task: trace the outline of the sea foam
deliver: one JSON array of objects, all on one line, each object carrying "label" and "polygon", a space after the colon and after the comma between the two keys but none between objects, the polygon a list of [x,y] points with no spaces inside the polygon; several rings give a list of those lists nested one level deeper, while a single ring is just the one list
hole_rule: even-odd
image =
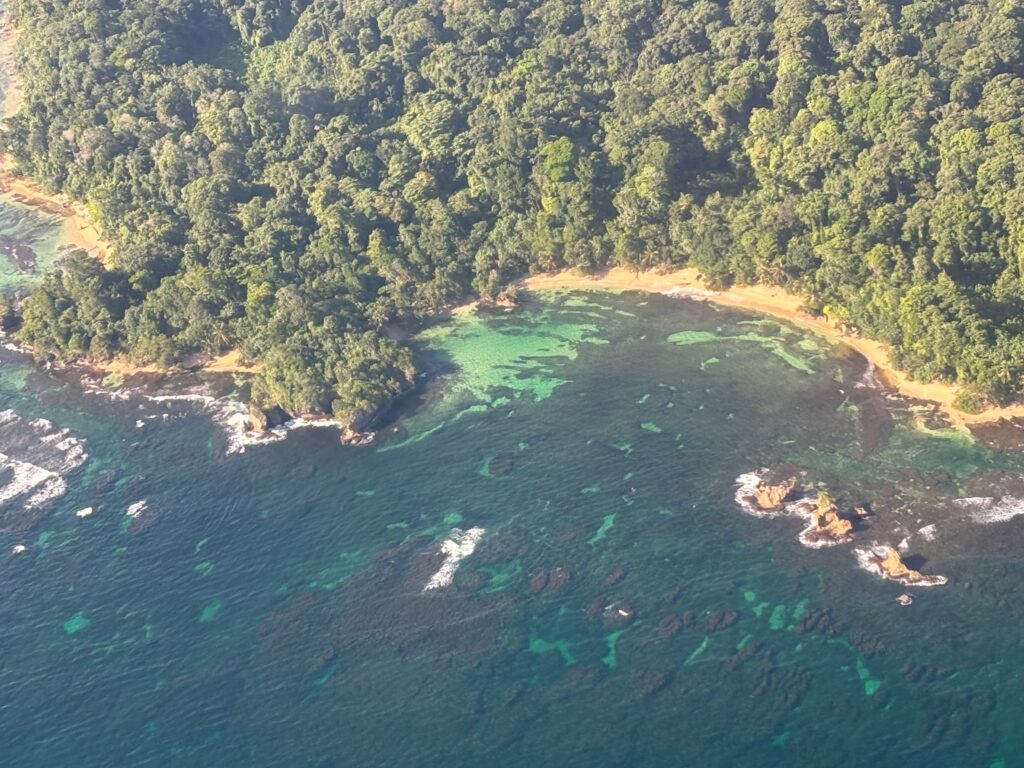
[{"label": "sea foam", "polygon": [[475,527],[464,531],[456,527],[450,531],[449,536],[441,545],[441,551],[446,557],[441,567],[428,581],[422,590],[426,591],[451,585],[460,562],[473,553],[477,545],[485,533],[485,528]]},{"label": "sea foam", "polygon": [[67,429],[59,429],[49,420],[40,418],[25,422],[14,410],[8,409],[0,412],[0,468],[7,480],[0,489],[0,505],[17,504],[21,512],[32,512],[63,496],[67,490],[66,477],[88,460],[84,440]]},{"label": "sea foam", "polygon": [[1024,498],[1012,496],[1004,496],[1000,497],[967,497],[954,500],[954,504],[967,512],[971,519],[978,523],[985,524],[991,524],[1008,521],[1020,515],[1024,515]]}]

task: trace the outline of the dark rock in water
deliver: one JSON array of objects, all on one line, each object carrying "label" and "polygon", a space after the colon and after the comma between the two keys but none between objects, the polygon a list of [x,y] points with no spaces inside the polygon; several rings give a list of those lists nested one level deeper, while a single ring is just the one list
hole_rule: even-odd
[{"label": "dark rock in water", "polygon": [[667,637],[673,637],[679,634],[684,628],[684,622],[681,615],[669,613],[662,617],[658,624],[659,632]]},{"label": "dark rock in water", "polygon": [[606,668],[604,665],[592,666],[575,665],[571,667],[552,685],[548,689],[548,694],[555,700],[590,691],[603,679]]},{"label": "dark rock in water", "polygon": [[867,658],[885,653],[886,647],[883,641],[876,637],[856,628],[851,628],[849,635],[849,639],[852,646],[863,656]]},{"label": "dark rock in water", "polygon": [[488,575],[480,571],[463,572],[459,571],[455,577],[455,585],[460,591],[467,592],[476,592],[483,588],[489,583],[490,579]]},{"label": "dark rock in water", "polygon": [[98,473],[96,478],[90,486],[90,492],[94,494],[102,494],[107,492],[113,487],[116,480],[116,473],[111,470],[103,470]]},{"label": "dark rock in water", "polygon": [[607,587],[616,585],[624,579],[626,575],[626,571],[621,567],[616,569],[605,578],[603,585]]},{"label": "dark rock in water", "polygon": [[602,613],[605,607],[608,603],[607,599],[603,597],[598,597],[585,609],[584,613],[588,618],[592,618]]},{"label": "dark rock in water", "polygon": [[507,452],[496,455],[488,464],[488,470],[491,475],[496,476],[504,476],[509,474],[513,471],[515,464],[515,457],[513,453]]},{"label": "dark rock in water", "polygon": [[736,651],[722,663],[722,668],[724,672],[731,673],[748,661],[755,658],[761,658],[768,661],[772,653],[762,642],[755,640],[750,640],[743,647]]},{"label": "dark rock in water", "polygon": [[290,415],[279,406],[275,405],[268,408],[261,408],[254,405],[250,407],[250,420],[254,431],[265,432],[284,424],[291,419]]},{"label": "dark rock in water", "polygon": [[376,436],[374,432],[360,432],[355,430],[350,427],[345,427],[342,432],[340,439],[343,444],[349,446],[362,446],[367,445],[373,442]]},{"label": "dark rock in water", "polygon": [[532,575],[528,582],[528,591],[535,594],[544,590],[548,585],[549,577],[547,571],[543,570]]},{"label": "dark rock in water", "polygon": [[710,633],[724,629],[732,625],[738,620],[739,612],[735,610],[722,610],[711,614],[706,621],[705,630]]},{"label": "dark rock in water", "polygon": [[668,668],[666,669],[655,669],[641,670],[632,674],[629,683],[629,689],[630,698],[635,701],[650,698],[666,688],[672,681],[674,677],[674,669]]},{"label": "dark rock in water", "polygon": [[37,265],[36,253],[31,247],[19,242],[8,236],[0,236],[0,253],[8,257],[14,267],[20,271],[25,272],[34,273]]},{"label": "dark rock in water", "polygon": [[553,591],[557,591],[565,587],[570,583],[572,576],[571,572],[567,569],[560,567],[554,569],[551,573],[548,582],[548,587]]},{"label": "dark rock in water", "polygon": [[693,611],[686,611],[679,615],[684,628],[690,627],[695,623],[696,617]]},{"label": "dark rock in water", "polygon": [[507,688],[502,698],[502,703],[504,707],[509,707],[519,702],[529,689],[529,685],[527,683],[520,681]]},{"label": "dark rock in water", "polygon": [[311,477],[317,472],[317,467],[313,464],[308,462],[304,462],[293,469],[290,473],[291,476],[298,478],[306,479]]},{"label": "dark rock in water", "polygon": [[908,681],[914,683],[930,683],[945,679],[951,675],[952,671],[948,668],[907,662],[899,670],[901,675]]},{"label": "dark rock in water", "polygon": [[771,667],[766,668],[760,675],[750,694],[752,700],[764,700],[772,702],[763,708],[778,712],[789,711],[797,707],[805,696],[811,684],[812,676],[807,670],[797,667]]},{"label": "dark rock in water", "polygon": [[796,622],[796,630],[801,633],[814,633],[829,637],[837,636],[842,633],[843,627],[832,619],[830,611],[826,609],[812,609],[807,610]]},{"label": "dark rock in water", "polygon": [[970,425],[970,431],[974,437],[989,447],[999,450],[1019,450],[1024,448],[1024,419],[1015,418],[1010,420],[1002,419],[996,421]]},{"label": "dark rock in water", "polygon": [[860,429],[860,443],[863,456],[869,456],[888,443],[894,429],[894,420],[885,400],[877,392],[859,401],[855,401],[858,411],[858,418]]},{"label": "dark rock in water", "polygon": [[630,605],[625,603],[615,602],[605,607],[602,616],[602,623],[606,628],[613,629],[629,625],[635,619],[635,613],[633,609]]},{"label": "dark rock in water", "polygon": [[675,587],[671,590],[665,595],[665,602],[670,604],[674,604],[682,594],[683,588],[680,584],[680,586]]}]

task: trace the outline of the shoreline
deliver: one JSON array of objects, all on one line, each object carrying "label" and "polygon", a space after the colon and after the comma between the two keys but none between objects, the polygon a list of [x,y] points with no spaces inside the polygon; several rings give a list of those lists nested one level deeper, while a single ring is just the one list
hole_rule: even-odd
[{"label": "shoreline", "polygon": [[850,336],[825,318],[811,316],[802,310],[803,300],[798,296],[772,286],[735,286],[725,291],[716,291],[709,289],[697,270],[688,268],[667,272],[650,271],[638,273],[617,266],[597,276],[585,276],[570,270],[531,276],[520,281],[518,286],[528,291],[542,291],[571,289],[613,291],[634,290],[707,300],[717,304],[750,310],[785,319],[825,337],[830,341],[850,346],[873,364],[885,384],[909,397],[936,403],[954,426],[961,429],[1024,416],[1024,403],[990,407],[976,414],[965,413],[955,407],[954,402],[959,390],[957,386],[940,382],[922,382],[911,380],[907,374],[895,368],[890,361],[887,346],[880,341]]},{"label": "shoreline", "polygon": [[[63,218],[60,236],[62,243],[77,246],[98,259],[107,269],[112,266],[110,243],[104,239],[97,224],[82,203],[72,200],[63,194],[50,194],[30,179],[13,174],[11,157],[0,156],[0,195],[9,196],[13,201]],[[21,77],[14,60],[20,31],[4,14],[0,21],[0,66],[6,74],[8,81],[0,100],[3,121],[12,117],[23,107],[24,95]]]},{"label": "shoreline", "polygon": [[82,362],[83,366],[108,375],[169,374],[181,372],[247,374],[258,374],[262,366],[258,363],[248,365],[242,362],[240,350],[235,349],[214,357],[206,354],[198,354],[187,356],[179,366],[165,367],[154,365],[136,365],[121,357],[106,362]]},{"label": "shoreline", "polygon": [[62,243],[77,246],[99,260],[104,267],[109,269],[112,265],[111,245],[103,237],[98,226],[89,214],[84,204],[69,200],[63,193],[50,194],[30,180],[15,176],[11,172],[9,158],[0,157],[0,196],[9,197],[13,202],[51,214],[62,217],[63,221],[61,228],[60,239]]}]

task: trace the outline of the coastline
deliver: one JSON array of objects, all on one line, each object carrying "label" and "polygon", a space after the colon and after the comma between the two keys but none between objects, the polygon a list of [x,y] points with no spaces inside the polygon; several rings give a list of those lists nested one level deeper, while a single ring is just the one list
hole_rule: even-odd
[{"label": "coastline", "polygon": [[966,430],[971,425],[985,424],[1024,416],[1024,403],[988,408],[976,414],[965,413],[955,407],[954,402],[959,391],[957,386],[940,382],[921,382],[913,380],[892,365],[887,346],[881,342],[849,335],[825,318],[811,316],[802,310],[803,299],[776,287],[743,285],[722,292],[709,289],[697,270],[688,268],[668,272],[650,271],[638,273],[617,266],[597,276],[582,275],[571,270],[535,275],[520,281],[519,286],[528,291],[563,290],[567,289],[615,291],[635,290],[702,299],[723,305],[746,309],[785,319],[825,337],[831,341],[852,347],[874,365],[885,384],[912,398],[935,402],[955,427]]},{"label": "coastline", "polygon": [[191,355],[185,358],[180,366],[168,367],[134,364],[122,357],[103,362],[84,362],[84,366],[109,375],[160,374],[174,373],[177,369],[207,373],[228,373],[257,374],[261,369],[261,364],[257,363],[249,365],[242,362],[240,350],[235,349],[214,357],[204,354]]},{"label": "coastline", "polygon": [[[98,226],[82,203],[70,200],[66,195],[48,193],[30,179],[17,176],[13,173],[11,159],[0,155],[0,195],[7,196],[18,203],[63,217],[61,238],[63,242],[77,246],[99,259],[107,269],[112,265],[110,244],[103,237]],[[3,121],[13,117],[20,109],[24,101],[24,94],[20,75],[14,61],[16,46],[21,31],[8,19],[4,18],[0,22],[0,67],[6,73],[8,81],[0,100],[0,109]]]},{"label": "coastline", "polygon": [[61,238],[62,242],[77,246],[96,258],[108,269],[112,266],[111,246],[103,237],[98,227],[82,203],[70,201],[64,194],[50,194],[30,180],[14,176],[11,172],[9,158],[3,157],[0,161],[0,196],[5,196],[22,205],[38,209],[51,214],[60,215],[63,219]]}]

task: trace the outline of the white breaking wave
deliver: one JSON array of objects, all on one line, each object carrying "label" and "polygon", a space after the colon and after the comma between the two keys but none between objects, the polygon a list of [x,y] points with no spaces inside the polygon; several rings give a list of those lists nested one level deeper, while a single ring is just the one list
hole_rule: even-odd
[{"label": "white breaking wave", "polygon": [[130,518],[135,518],[142,514],[148,507],[148,501],[144,499],[133,503],[125,509],[125,515]]},{"label": "white breaking wave", "polygon": [[285,439],[290,431],[305,428],[335,428],[341,430],[346,426],[336,419],[309,419],[297,417],[265,432],[258,432],[250,429],[250,420],[248,408],[242,403],[232,400],[222,400],[213,402],[213,420],[223,428],[228,439],[228,454],[243,453],[250,446],[267,444]]},{"label": "white breaking wave", "polygon": [[1012,496],[1004,496],[1002,497],[967,497],[954,500],[954,504],[967,512],[975,522],[983,524],[990,524],[1008,521],[1020,515],[1024,515],[1024,498]]},{"label": "white breaking wave", "polygon": [[877,367],[873,361],[868,360],[868,365],[865,371],[859,380],[855,384],[855,388],[883,389],[884,386],[878,375],[878,371]]},{"label": "white breaking wave", "polygon": [[12,409],[0,411],[0,472],[6,481],[0,489],[0,506],[17,504],[22,512],[36,510],[65,494],[68,486],[65,478],[88,460],[84,441],[67,429],[57,429],[51,421],[41,418],[26,422]]},{"label": "white breaking wave", "polygon": [[432,590],[450,585],[460,562],[473,553],[477,545],[485,533],[485,529],[475,527],[465,531],[456,527],[450,531],[449,536],[441,545],[441,551],[447,556],[441,567],[428,581],[422,591]]},{"label": "white breaking wave", "polygon": [[674,298],[684,298],[688,299],[701,298],[708,298],[716,295],[715,291],[689,286],[677,286],[663,292],[663,295]]},{"label": "white breaking wave", "polygon": [[75,513],[77,518],[84,518],[90,516],[94,513],[93,507],[86,507],[79,510]]}]

